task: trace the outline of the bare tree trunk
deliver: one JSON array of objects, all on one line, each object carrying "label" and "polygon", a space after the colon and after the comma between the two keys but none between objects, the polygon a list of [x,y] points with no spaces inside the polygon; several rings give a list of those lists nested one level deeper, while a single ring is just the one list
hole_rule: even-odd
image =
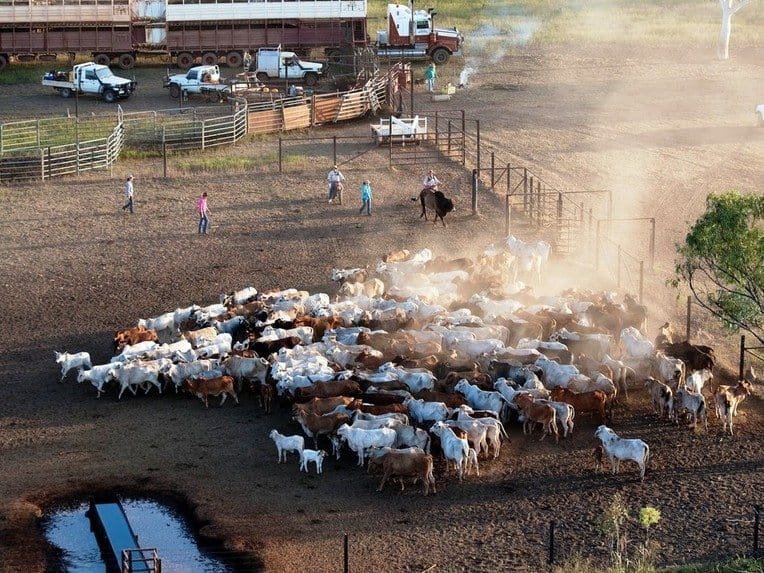
[{"label": "bare tree trunk", "polygon": [[719,0],[722,10],[722,20],[717,50],[717,55],[720,60],[725,60],[729,59],[729,45],[731,33],[731,22],[732,16],[748,4],[753,0],[741,0],[734,4],[734,0]]}]

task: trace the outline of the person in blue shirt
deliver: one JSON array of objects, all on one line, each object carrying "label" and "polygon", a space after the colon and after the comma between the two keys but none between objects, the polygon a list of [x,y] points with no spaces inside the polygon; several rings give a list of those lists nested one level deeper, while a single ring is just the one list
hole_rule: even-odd
[{"label": "person in blue shirt", "polygon": [[369,180],[364,180],[361,187],[361,196],[362,204],[358,214],[363,213],[365,208],[367,216],[371,216],[371,211],[372,191]]}]

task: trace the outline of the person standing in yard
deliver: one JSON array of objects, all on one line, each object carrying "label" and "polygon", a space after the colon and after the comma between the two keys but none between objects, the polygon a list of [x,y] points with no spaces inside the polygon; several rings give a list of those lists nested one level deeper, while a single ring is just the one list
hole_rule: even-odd
[{"label": "person standing in yard", "polygon": [[209,222],[208,196],[205,191],[197,200],[196,207],[199,215],[198,234],[207,234]]},{"label": "person standing in yard", "polygon": [[362,214],[365,208],[367,216],[371,216],[372,191],[369,180],[364,180],[361,189],[361,196],[362,204],[358,214]]},{"label": "person standing in yard", "polygon": [[435,90],[435,82],[437,75],[435,64],[431,62],[427,68],[425,72],[425,78],[427,82],[428,87],[428,91],[431,93]]},{"label": "person standing in yard", "polygon": [[134,194],[133,179],[133,175],[128,175],[125,182],[123,186],[123,190],[126,202],[122,209],[123,211],[129,209],[129,213],[134,213]]},{"label": "person standing in yard", "polygon": [[342,191],[342,182],[346,180],[344,176],[338,169],[337,165],[334,165],[332,169],[329,173],[327,178],[329,186],[329,204],[333,203],[333,201],[338,192]]}]

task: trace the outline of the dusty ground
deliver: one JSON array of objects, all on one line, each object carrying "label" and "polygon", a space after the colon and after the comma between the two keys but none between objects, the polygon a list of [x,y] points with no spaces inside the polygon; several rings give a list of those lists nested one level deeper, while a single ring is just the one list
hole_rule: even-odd
[{"label": "dusty ground", "polygon": [[[614,492],[622,492],[632,512],[649,503],[663,513],[652,537],[660,542],[658,561],[672,563],[742,554],[750,547],[750,515],[764,484],[761,427],[764,410],[758,397],[743,404],[734,439],[723,437],[714,418],[707,434],[658,423],[649,413],[642,391],[636,388],[612,426],[619,432],[648,441],[654,457],[644,484],[630,470],[616,477],[594,473],[590,457],[596,421],[581,417],[574,437],[556,446],[523,437],[515,428],[498,461],[483,464],[481,475],[460,485],[438,472],[438,495],[424,499],[416,491],[375,493],[373,481],[347,459],[327,467],[322,477],[299,475],[295,462],[278,467],[268,430],[296,431],[283,413],[264,417],[247,394],[239,407],[203,409],[196,400],[171,396],[95,400],[93,388],[58,382],[53,350],[89,350],[95,362],[107,361],[112,330],[175,307],[214,301],[219,293],[246,285],[328,290],[332,265],[366,265],[391,249],[429,247],[440,253],[461,254],[500,237],[499,203],[486,198],[481,219],[457,211],[446,229],[421,225],[409,196],[421,173],[384,168],[384,155],[368,154],[345,168],[353,184],[371,172],[377,204],[373,218],[357,217],[355,190],[344,206],[327,206],[323,199],[324,159],[318,173],[294,173],[282,178],[244,173],[223,180],[219,175],[162,181],[155,163],[117,165],[113,181],[102,175],[2,190],[0,283],[3,288],[0,352],[4,397],[0,418],[0,571],[56,571],[56,560],[39,536],[34,519],[54,501],[100,489],[172,493],[186,501],[201,525],[202,537],[223,539],[226,549],[244,551],[251,557],[244,569],[260,562],[269,571],[337,571],[341,566],[342,532],[351,535],[351,569],[367,571],[420,571],[434,565],[441,571],[539,570],[545,558],[545,531],[551,518],[562,524],[560,555],[581,551],[600,560],[608,555],[597,525]],[[736,188],[746,192],[762,192],[764,131],[752,128],[762,78],[761,51],[749,50],[725,65],[712,61],[712,54],[675,50],[623,54],[567,49],[517,52],[496,74],[477,73],[471,89],[460,93],[451,104],[483,120],[484,138],[505,149],[509,160],[529,165],[561,187],[613,188],[620,217],[656,216],[659,232],[657,274],[649,279],[648,294],[655,322],[677,316],[682,306],[661,286],[671,266],[673,244],[701,210],[705,193]],[[212,192],[213,234],[200,239],[196,234],[192,200],[203,188]],[[562,264],[551,270],[547,288],[592,283],[590,270]],[[129,170],[136,174],[137,214],[120,213],[119,178]],[[464,173],[440,167],[460,206],[469,204]],[[258,154],[266,142],[256,141],[229,153]]]}]

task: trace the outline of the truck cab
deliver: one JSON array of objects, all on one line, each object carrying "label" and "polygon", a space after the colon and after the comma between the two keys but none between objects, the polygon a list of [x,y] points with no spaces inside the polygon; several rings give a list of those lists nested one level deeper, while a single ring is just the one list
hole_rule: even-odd
[{"label": "truck cab", "polygon": [[319,63],[301,61],[294,52],[282,50],[280,46],[276,48],[262,48],[258,50],[255,73],[258,80],[264,82],[274,79],[287,79],[302,80],[307,86],[314,86],[323,74],[323,65]]},{"label": "truck cab", "polygon": [[203,65],[193,67],[183,74],[167,75],[164,80],[164,87],[169,89],[169,95],[173,98],[179,98],[182,92],[188,94],[201,94],[203,89],[218,86],[222,89],[227,87],[221,81],[219,66],[215,65]]},{"label": "truck cab", "polygon": [[463,37],[456,28],[450,29],[435,28],[433,20],[436,13],[431,10],[419,10],[413,11],[411,7],[395,3],[388,4],[387,15],[387,30],[377,32],[377,48],[379,56],[400,57],[413,59],[420,58],[431,58],[436,65],[444,65],[452,55],[460,55]]}]

